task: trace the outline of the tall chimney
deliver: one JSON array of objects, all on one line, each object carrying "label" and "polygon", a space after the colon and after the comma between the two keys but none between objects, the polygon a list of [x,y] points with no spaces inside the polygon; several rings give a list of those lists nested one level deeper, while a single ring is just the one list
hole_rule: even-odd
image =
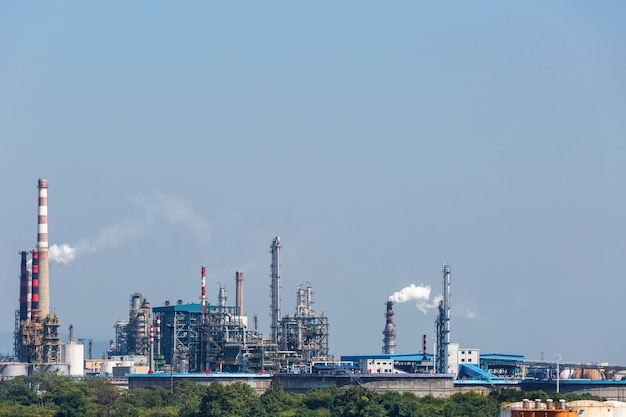
[{"label": "tall chimney", "polygon": [[48,212],[47,201],[48,183],[47,179],[39,178],[38,183],[39,194],[38,201],[38,224],[37,247],[39,254],[39,311],[44,317],[50,313],[49,284],[48,242]]},{"label": "tall chimney", "polygon": [[19,302],[20,310],[20,323],[29,319],[28,296],[29,288],[29,276],[27,266],[27,258],[28,252],[24,251],[20,251],[21,259],[20,287],[20,298]]},{"label": "tall chimney", "polygon": [[243,271],[236,271],[235,277],[236,281],[236,307],[237,315],[242,316],[244,315],[243,304]]},{"label": "tall chimney", "polygon": [[384,339],[383,354],[395,354],[395,339],[396,333],[395,328],[393,322],[393,317],[394,313],[392,308],[393,302],[391,301],[387,301],[386,306],[387,306],[386,313],[386,323],[385,327],[383,331]]},{"label": "tall chimney", "polygon": [[36,249],[32,251],[32,279],[31,300],[31,318],[35,320],[35,319],[39,318],[40,312],[39,289],[39,259],[38,252]]},{"label": "tall chimney", "polygon": [[202,266],[201,267],[201,313],[204,315],[206,312],[206,305],[207,301],[206,294],[206,270],[204,265]]}]

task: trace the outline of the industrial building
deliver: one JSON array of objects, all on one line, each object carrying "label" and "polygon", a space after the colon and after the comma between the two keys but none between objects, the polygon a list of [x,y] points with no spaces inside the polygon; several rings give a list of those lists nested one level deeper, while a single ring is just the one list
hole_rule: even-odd
[{"label": "industrial building", "polygon": [[243,295],[243,271],[235,271],[235,305],[227,304],[227,291],[225,285],[220,285],[216,304],[209,304],[206,295],[206,268],[202,265],[200,277],[200,303],[185,303],[180,299],[173,303],[167,300],[163,306],[150,308],[150,303],[138,293],[131,294],[128,320],[117,321],[115,325],[116,333],[108,353],[109,358],[133,355],[143,355],[150,358],[151,371],[156,372],[168,369],[179,372],[287,372],[292,369],[307,367],[313,361],[326,361],[330,360],[328,343],[329,329],[328,318],[323,314],[316,314],[313,307],[313,289],[310,284],[298,286],[296,293],[296,311],[292,314],[281,314],[281,278],[280,255],[281,246],[279,237],[275,237],[270,244],[271,335],[265,336],[259,332],[255,315],[251,327],[248,316],[244,314]]},{"label": "industrial building", "polygon": [[38,179],[38,201],[37,242],[33,249],[20,251],[19,308],[15,313],[14,356],[0,362],[0,377],[11,377],[39,372],[56,372],[71,376],[104,376],[135,381],[136,386],[172,386],[174,378],[187,379],[208,383],[214,381],[248,380],[260,392],[269,386],[269,380],[274,377],[284,382],[286,390],[299,392],[326,384],[341,386],[358,384],[382,391],[390,389],[420,394],[441,396],[460,391],[505,385],[531,390],[574,392],[584,390],[619,399],[626,398],[626,367],[604,364],[582,364],[527,360],[518,355],[483,354],[476,348],[467,348],[451,342],[450,293],[450,267],[444,263],[442,271],[443,296],[438,306],[434,325],[435,345],[432,353],[427,352],[427,335],[423,336],[423,349],[417,354],[396,354],[396,330],[393,319],[393,300],[386,301],[382,354],[334,357],[329,354],[329,321],[325,314],[314,311],[314,288],[308,283],[296,288],[296,311],[285,313],[282,308],[281,240],[277,235],[270,242],[270,318],[269,335],[259,332],[257,315],[249,317],[244,310],[244,273],[235,271],[235,304],[229,304],[226,286],[220,284],[215,303],[210,303],[206,291],[206,267],[200,266],[200,303],[186,303],[180,299],[155,307],[139,292],[130,294],[128,318],[114,322],[115,336],[110,342],[106,357],[93,360],[89,340],[89,359],[85,360],[83,339],[74,338],[73,326],[69,325],[69,340],[62,342],[59,332],[61,320],[50,311],[50,285],[48,249],[48,180]]},{"label": "industrial building", "polygon": [[[70,339],[70,346],[64,349],[59,332],[61,323],[59,317],[50,311],[48,244],[48,180],[41,177],[38,181],[38,216],[37,243],[35,248],[30,251],[20,251],[20,287],[19,308],[15,315],[14,348],[15,356],[18,362],[28,364],[32,371],[40,370],[57,369],[64,373],[69,373],[69,365],[63,362],[65,358],[74,358],[78,348],[84,346]],[[16,369],[22,369],[20,364]]]}]

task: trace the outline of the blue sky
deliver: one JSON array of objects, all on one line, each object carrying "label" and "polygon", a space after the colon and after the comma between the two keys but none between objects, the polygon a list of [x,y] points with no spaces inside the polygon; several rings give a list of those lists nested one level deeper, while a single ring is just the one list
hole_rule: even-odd
[{"label": "blue sky", "polygon": [[[4,198],[0,210],[0,273],[4,283],[0,298],[0,352],[10,352],[19,292],[19,250],[33,248],[36,239],[37,177],[49,178],[49,243],[76,248],[73,262],[51,267],[51,304],[65,327],[73,323],[77,338],[112,339],[114,320],[127,318],[129,294],[139,291],[157,307],[166,299],[198,302],[201,264],[207,267],[209,301],[216,303],[219,282],[225,285],[234,304],[234,272],[244,270],[245,312],[258,315],[260,330],[269,335],[269,244],[276,234],[282,239],[283,312],[295,312],[297,285],[312,284],[316,311],[329,316],[331,353],[338,356],[381,352],[387,297],[409,285],[431,286],[431,300],[441,293],[441,266],[447,261],[452,269],[452,341],[481,352],[523,354],[532,360],[561,354],[564,361],[626,363],[621,312],[624,298],[626,183],[626,32],[622,2],[449,2],[346,2],[211,2],[61,2],[3,3],[0,8],[0,185]],[[434,311],[423,312],[412,302],[395,304],[398,353],[420,351],[422,334],[434,337]]]}]

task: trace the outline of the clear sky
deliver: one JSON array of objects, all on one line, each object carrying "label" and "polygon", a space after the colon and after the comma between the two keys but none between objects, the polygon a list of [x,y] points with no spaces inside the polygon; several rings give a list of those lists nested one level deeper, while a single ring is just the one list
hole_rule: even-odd
[{"label": "clear sky", "polygon": [[[550,360],[559,353],[565,361],[625,363],[623,321],[626,254],[626,3],[618,1],[430,2],[317,1],[313,2],[193,2],[140,1],[66,2],[3,2],[0,6],[0,272],[3,284],[0,293],[0,352],[11,352],[15,312],[19,304],[19,251],[34,248],[37,230],[37,178],[49,178],[49,243],[75,248],[75,259],[66,265],[51,265],[51,304],[63,323],[64,334],[72,323],[77,338],[113,339],[115,320],[128,318],[129,295],[140,291],[155,307],[167,300],[199,301],[201,264],[207,267],[209,302],[216,303],[219,283],[226,285],[230,304],[234,304],[234,273],[244,271],[244,307],[248,315],[258,314],[260,330],[269,335],[270,303],[270,241],[278,234],[282,241],[282,312],[295,313],[297,285],[311,283],[317,312],[329,316],[331,352],[337,356],[381,352],[387,299],[409,285],[430,287],[429,302],[442,293],[441,264],[451,264],[452,342],[487,353],[509,353]],[[420,352],[422,335],[434,336],[435,311],[407,302],[394,304],[398,354]]]}]

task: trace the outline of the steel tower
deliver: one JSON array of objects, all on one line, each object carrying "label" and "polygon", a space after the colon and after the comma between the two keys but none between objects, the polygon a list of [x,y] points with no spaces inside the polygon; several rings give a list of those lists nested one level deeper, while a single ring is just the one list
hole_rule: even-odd
[{"label": "steel tower", "polygon": [[278,343],[278,331],[281,312],[280,303],[281,305],[280,292],[281,285],[280,258],[280,252],[281,246],[279,237],[277,235],[272,241],[270,246],[271,260],[271,270],[270,274],[271,280],[271,329],[271,339],[272,343]]},{"label": "steel tower", "polygon": [[448,264],[443,264],[443,299],[439,305],[439,312],[436,321],[437,349],[437,373],[448,373],[449,362],[448,353],[448,349],[450,342],[450,269]]}]

